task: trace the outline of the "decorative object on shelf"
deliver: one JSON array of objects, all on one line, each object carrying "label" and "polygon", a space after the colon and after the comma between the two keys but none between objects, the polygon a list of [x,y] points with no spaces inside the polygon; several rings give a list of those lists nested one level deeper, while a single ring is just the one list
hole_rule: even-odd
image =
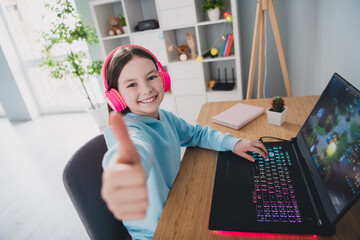
[{"label": "decorative object on shelf", "polygon": [[218,78],[216,82],[212,88],[212,90],[227,91],[229,91],[233,89],[235,85],[235,81],[234,68],[232,68],[232,82],[228,81],[227,74],[227,68],[225,68],[225,82],[223,81],[221,81],[220,74],[220,68],[218,68]]},{"label": "decorative object on shelf", "polygon": [[169,45],[167,49],[169,52],[173,52],[174,50],[174,45]]},{"label": "decorative object on shelf", "polygon": [[267,116],[268,120],[269,123],[274,125],[281,126],[285,121],[287,113],[287,107],[284,107],[285,104],[284,101],[281,96],[275,96],[271,104],[273,105],[265,112],[267,112]]},{"label": "decorative object on shelf", "polygon": [[215,48],[213,48],[209,50],[201,56],[204,58],[206,58],[210,56],[212,58],[214,58],[218,56],[218,50]]},{"label": "decorative object on shelf", "polygon": [[110,36],[123,34],[124,32],[123,28],[120,23],[120,18],[116,17],[112,17],[110,18],[109,19],[110,27],[109,34]]},{"label": "decorative object on shelf", "polygon": [[140,21],[137,25],[136,24],[135,31],[143,31],[155,29],[159,28],[159,24],[157,20],[153,19],[151,19],[149,20]]},{"label": "decorative object on shelf", "polygon": [[234,20],[233,19],[232,15],[228,15],[227,17],[226,15],[226,21],[230,23]]},{"label": "decorative object on shelf", "polygon": [[197,62],[202,63],[204,59],[202,56],[198,56],[196,59]]},{"label": "decorative object on shelf", "polygon": [[181,61],[185,61],[189,59],[189,47],[186,45],[181,45],[177,47],[178,55],[178,60]]},{"label": "decorative object on shelf", "polygon": [[204,12],[207,12],[209,20],[212,21],[218,20],[220,17],[220,9],[222,9],[222,11],[225,7],[225,3],[224,0],[202,0],[202,8]]},{"label": "decorative object on shelf", "polygon": [[209,87],[212,88],[213,88],[216,83],[216,81],[214,80],[210,80],[208,83]]},{"label": "decorative object on shelf", "polygon": [[[248,79],[246,99],[250,99],[252,95],[253,88],[253,84],[255,71],[257,58],[258,58],[258,84],[257,95],[259,99],[261,96],[262,78],[264,50],[264,34],[266,33],[265,26],[265,12],[268,10],[270,21],[271,23],[280,63],[288,98],[290,96],[292,96],[292,92],[289,78],[286,63],[285,56],[282,44],[280,33],[275,11],[273,0],[268,0],[264,1],[258,1],[257,4],[252,46],[251,56]],[[259,46],[260,44],[260,48],[259,59],[257,56]]]},{"label": "decorative object on shelf", "polygon": [[218,50],[216,48],[212,48],[210,52],[211,56],[213,57],[217,57],[218,55]]},{"label": "decorative object on shelf", "polygon": [[121,24],[123,28],[123,30],[125,34],[129,34],[130,32],[129,26],[127,26],[127,23],[124,15],[119,15],[119,17]]},{"label": "decorative object on shelf", "polygon": [[223,18],[227,19],[226,18],[229,14],[230,16],[230,12],[226,11],[223,13]]},{"label": "decorative object on shelf", "polygon": [[[91,79],[96,78],[100,73],[103,62],[101,61],[92,61],[87,53],[78,49],[77,42],[85,42],[90,45],[99,42],[95,30],[90,26],[85,26],[80,19],[80,16],[72,4],[72,1],[66,0],[59,0],[55,3],[45,3],[45,7],[50,10],[53,15],[52,27],[48,31],[41,33],[41,37],[40,41],[44,43],[44,48],[42,51],[42,64],[39,66],[50,71],[50,77],[56,79],[65,80],[66,75],[70,79],[78,79],[83,91],[81,91],[90,104],[89,111],[98,111],[102,104],[95,103],[95,98],[88,89],[92,90],[86,83]],[[63,57],[62,58],[52,52],[59,47],[68,49],[67,50],[68,55]],[[107,121],[107,113],[100,116]],[[69,24],[69,19],[73,19],[76,24]],[[100,129],[103,129],[104,125],[102,123],[98,124]]]},{"label": "decorative object on shelf", "polygon": [[196,59],[197,56],[196,51],[195,41],[192,33],[190,32],[186,32],[185,34],[189,48],[190,48],[191,56],[192,59]]}]

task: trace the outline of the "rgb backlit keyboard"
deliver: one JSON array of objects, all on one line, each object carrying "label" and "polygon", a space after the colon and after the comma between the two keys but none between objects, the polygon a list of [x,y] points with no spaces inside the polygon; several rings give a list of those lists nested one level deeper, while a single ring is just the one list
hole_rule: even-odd
[{"label": "rgb backlit keyboard", "polygon": [[294,188],[292,184],[292,180],[288,170],[293,166],[288,152],[284,151],[280,145],[279,147],[273,146],[268,148],[269,158],[265,159],[256,153],[252,153],[256,163],[253,165],[254,177],[254,181],[253,202],[256,206],[257,222],[301,222],[301,217],[297,202]]}]

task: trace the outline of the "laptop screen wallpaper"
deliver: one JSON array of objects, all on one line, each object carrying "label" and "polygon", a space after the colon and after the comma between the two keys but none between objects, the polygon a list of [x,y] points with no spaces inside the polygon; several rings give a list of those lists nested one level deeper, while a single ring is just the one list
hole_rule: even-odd
[{"label": "laptop screen wallpaper", "polygon": [[360,190],[360,96],[350,89],[345,86],[342,82],[335,77],[333,77],[321,96],[318,102],[301,130],[301,133],[328,192],[333,205],[338,214],[354,197]]}]

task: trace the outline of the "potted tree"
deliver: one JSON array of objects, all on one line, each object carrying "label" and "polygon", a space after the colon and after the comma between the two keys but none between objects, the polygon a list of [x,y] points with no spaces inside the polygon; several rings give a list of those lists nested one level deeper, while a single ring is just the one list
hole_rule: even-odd
[{"label": "potted tree", "polygon": [[[107,125],[107,108],[105,103],[100,104],[95,102],[95,96],[92,96],[86,83],[92,78],[96,78],[100,74],[103,62],[101,61],[92,61],[86,51],[79,49],[79,42],[84,42],[90,45],[99,42],[94,28],[90,26],[85,26],[80,19],[80,15],[69,0],[57,0],[55,1],[45,2],[45,7],[50,10],[54,17],[50,29],[41,33],[41,38],[39,41],[43,43],[44,47],[42,51],[42,63],[40,67],[49,70],[51,77],[56,79],[73,78],[79,81],[83,95],[87,98],[89,105],[88,111],[97,123],[101,130]],[[55,51],[59,49],[66,49],[66,56],[58,56]]]},{"label": "potted tree", "polygon": [[275,125],[280,126],[285,122],[287,111],[287,107],[284,107],[285,105],[284,101],[281,96],[275,96],[273,100],[272,99],[271,107],[267,110],[267,114],[268,122]]},{"label": "potted tree", "polygon": [[224,10],[225,4],[224,0],[202,0],[202,8],[204,12],[207,12],[209,20],[212,21],[218,20],[220,17],[220,9]]}]

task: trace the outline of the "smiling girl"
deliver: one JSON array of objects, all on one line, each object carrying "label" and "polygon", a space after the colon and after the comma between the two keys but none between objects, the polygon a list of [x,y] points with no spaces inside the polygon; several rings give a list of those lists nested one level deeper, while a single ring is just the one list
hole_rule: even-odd
[{"label": "smiling girl", "polygon": [[105,61],[102,73],[106,90],[105,96],[109,105],[114,112],[119,112],[123,114],[111,113],[111,126],[105,130],[104,134],[108,149],[103,160],[104,171],[103,175],[102,196],[110,210],[117,219],[121,220],[133,239],[151,239],[154,233],[169,192],[179,170],[181,157],[180,147],[197,146],[218,151],[231,151],[251,161],[255,160],[246,152],[255,152],[266,158],[267,150],[261,142],[247,139],[237,139],[228,134],[224,134],[207,126],[203,127],[198,124],[194,125],[188,123],[169,112],[159,108],[164,96],[164,92],[170,89],[170,77],[152,53],[143,47],[132,45],[126,45],[118,48],[111,52]]}]

